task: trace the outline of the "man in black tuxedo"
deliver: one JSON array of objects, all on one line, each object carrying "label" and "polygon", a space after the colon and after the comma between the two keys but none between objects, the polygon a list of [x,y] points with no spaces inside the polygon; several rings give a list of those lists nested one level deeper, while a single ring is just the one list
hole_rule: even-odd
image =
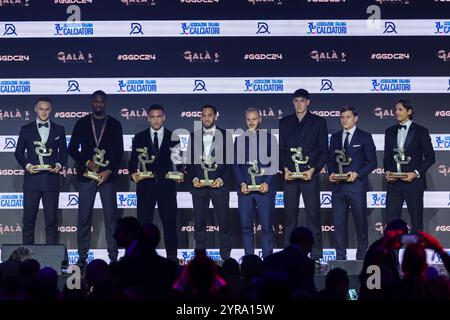
[{"label": "man in black tuxedo", "polygon": [[[172,140],[172,132],[164,127],[165,117],[164,108],[160,105],[156,104],[148,107],[148,119],[150,127],[143,131],[136,134],[133,139],[132,150],[128,165],[130,174],[133,181],[137,183],[136,191],[137,195],[137,217],[141,225],[152,223],[156,202],[158,205],[158,211],[162,224],[164,232],[164,241],[168,258],[176,259],[177,255],[177,205],[176,192],[177,188],[175,180],[165,178],[168,171],[174,171],[175,166],[171,159],[172,149],[179,144],[178,136],[176,140]],[[138,149],[147,148],[147,154],[149,158],[155,157],[152,163],[144,164],[147,170],[153,173],[155,177],[149,178],[143,178],[138,172],[142,172],[138,158],[139,154]]]},{"label": "man in black tuxedo", "polygon": [[[304,89],[299,89],[294,92],[293,102],[295,109],[295,113],[287,116],[280,120],[279,130],[280,169],[284,174],[284,201],[285,225],[284,234],[285,244],[289,243],[289,236],[297,225],[298,221],[298,211],[300,194],[302,194],[307,218],[306,222],[307,226],[311,231],[314,237],[314,244],[311,255],[314,260],[319,261],[322,256],[322,234],[321,227],[320,194],[319,173],[326,163],[328,156],[328,139],[327,124],[325,119],[308,111],[308,107],[310,103],[310,96],[308,91]],[[292,149],[302,148],[303,160],[298,161],[309,160],[304,164],[299,164],[299,172],[304,172],[303,179],[294,179],[292,174],[295,169],[295,164],[292,158],[294,154]]]},{"label": "man in black tuxedo", "polygon": [[[188,159],[190,163],[187,167],[189,180],[192,184],[191,195],[192,193],[195,224],[195,239],[196,243],[195,247],[197,251],[202,251],[206,250],[206,226],[208,215],[209,204],[211,199],[216,214],[219,227],[220,245],[220,255],[223,260],[230,258],[231,248],[231,239],[229,209],[229,189],[231,184],[230,179],[231,170],[229,164],[227,164],[227,155],[226,150],[232,150],[233,146],[233,142],[231,137],[227,135],[225,130],[216,127],[215,123],[217,119],[217,109],[211,105],[205,105],[201,110],[201,115],[202,129],[193,132],[190,136],[188,148]],[[201,180],[205,179],[201,158],[209,156],[216,165],[215,171],[208,171],[209,179],[213,181],[212,185],[208,186],[202,185]],[[214,167],[213,163],[206,162],[210,167]],[[233,162],[232,158],[229,163]]]},{"label": "man in black tuxedo", "polygon": [[[358,119],[358,114],[355,108],[351,107],[344,107],[340,112],[340,119],[343,129],[331,135],[328,164],[329,180],[333,183],[332,188],[332,211],[335,230],[336,260],[346,260],[348,213],[351,206],[357,239],[357,251],[356,256],[357,260],[363,260],[368,246],[367,200],[368,182],[368,176],[376,167],[377,163],[376,152],[376,148],[371,134],[364,131],[356,127]],[[336,159],[337,155],[340,161],[346,162],[351,158],[350,164],[346,165],[342,165],[343,173],[347,175],[347,180],[342,181],[336,179],[339,169]],[[335,150],[340,150],[344,154],[336,154]]]},{"label": "man in black tuxedo", "polygon": [[[49,120],[52,109],[51,99],[44,97],[38,99],[35,104],[36,120],[26,125],[21,128],[15,152],[15,156],[20,165],[25,169],[23,188],[24,200],[23,231],[23,244],[34,245],[35,224],[36,218],[39,208],[39,203],[42,198],[44,211],[44,215],[46,227],[46,240],[47,244],[56,244],[58,241],[58,234],[57,230],[58,224],[57,214],[58,210],[60,183],[59,171],[66,165],[68,154],[64,127],[57,124]],[[41,158],[44,164],[50,165],[49,170],[39,170],[40,158],[38,153],[42,154]]]},{"label": "man in black tuxedo", "polygon": [[[386,214],[387,222],[400,218],[403,204],[405,200],[409,213],[412,227],[411,232],[415,232],[423,229],[423,201],[424,191],[427,187],[426,182],[426,172],[435,162],[435,153],[431,141],[428,130],[424,127],[412,122],[414,111],[411,101],[402,99],[396,103],[396,109],[395,113],[398,124],[386,129],[385,134],[384,159],[384,169],[387,182]],[[405,178],[396,178],[390,174],[398,171],[396,162],[393,157],[401,150],[404,152],[405,158],[400,165],[401,171],[405,173]]]},{"label": "man in black tuxedo", "polygon": [[[106,106],[107,96],[103,91],[97,90],[91,96],[92,113],[78,120],[75,124],[69,145],[69,152],[77,165],[77,175],[79,194],[78,230],[77,234],[79,258],[78,265],[85,266],[89,248],[92,222],[92,214],[96,193],[99,191],[103,209],[108,254],[111,261],[117,261],[118,251],[116,242],[113,237],[119,215],[117,208],[116,193],[116,186],[117,172],[124,152],[122,127],[119,121],[106,113]],[[98,173],[100,181],[96,181],[85,176],[86,171]]]}]

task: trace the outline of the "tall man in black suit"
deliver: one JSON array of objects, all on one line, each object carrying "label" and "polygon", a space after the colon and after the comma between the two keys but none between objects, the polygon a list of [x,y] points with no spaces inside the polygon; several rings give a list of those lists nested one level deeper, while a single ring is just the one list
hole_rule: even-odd
[{"label": "tall man in black suit", "polygon": [[[331,135],[328,164],[329,180],[333,183],[332,188],[332,211],[335,230],[336,260],[346,260],[348,213],[350,206],[352,212],[357,238],[357,251],[356,256],[357,260],[363,260],[368,247],[367,199],[368,183],[368,175],[377,167],[376,148],[371,134],[364,131],[356,127],[358,119],[358,114],[355,108],[351,107],[344,107],[340,112],[340,119],[343,129]],[[340,176],[339,167],[337,161],[337,157],[342,164],[342,174],[346,174],[345,180],[339,180]]]},{"label": "tall man in black suit", "polygon": [[[217,109],[211,105],[205,105],[201,110],[201,115],[202,129],[191,133],[188,148],[188,159],[190,163],[187,167],[189,180],[192,184],[191,195],[192,193],[195,224],[195,231],[196,251],[202,251],[206,250],[206,225],[210,200],[212,201],[216,215],[219,227],[220,245],[220,255],[223,260],[230,258],[231,248],[231,240],[229,208],[230,167],[227,163],[227,154],[226,150],[232,150],[233,146],[233,142],[231,137],[227,137],[226,131],[217,127],[215,123],[217,119]],[[208,172],[209,179],[213,181],[212,185],[206,186],[201,181],[205,180],[204,169],[205,165],[212,170]],[[201,157],[209,157],[213,161],[206,160],[202,165]]]},{"label": "tall man in black suit", "polygon": [[[284,202],[285,224],[284,234],[285,244],[289,244],[289,236],[297,225],[298,219],[299,198],[302,193],[307,219],[306,225],[311,231],[314,237],[314,244],[311,256],[317,263],[322,256],[322,238],[320,204],[320,196],[319,173],[326,163],[328,156],[328,139],[327,124],[325,119],[309,112],[310,96],[308,91],[304,89],[299,89],[294,92],[293,102],[296,112],[280,120],[279,129],[280,169],[284,174]],[[302,179],[293,177],[293,173],[296,169],[293,157],[302,162],[307,161],[299,164],[299,172],[303,172]],[[299,155],[298,147],[302,149]]]},{"label": "tall man in black suit", "polygon": [[[117,261],[118,251],[116,242],[113,237],[119,215],[117,208],[116,193],[116,186],[117,172],[124,152],[122,127],[119,121],[106,113],[106,106],[107,96],[103,91],[97,90],[91,96],[92,113],[78,120],[75,124],[69,145],[69,152],[77,165],[77,176],[79,192],[79,205],[78,228],[77,234],[79,259],[78,263],[81,267],[85,265],[90,244],[93,208],[97,191],[99,191],[103,209],[108,254],[111,261]],[[89,171],[92,175],[98,174],[98,180],[94,180],[85,176]]]},{"label": "tall man in black suit", "polygon": [[[164,240],[166,249],[167,257],[175,260],[177,256],[177,235],[176,231],[177,223],[177,211],[176,184],[175,180],[165,178],[168,171],[174,171],[174,164],[171,159],[171,150],[179,143],[178,140],[172,140],[172,132],[163,126],[166,119],[164,109],[161,105],[155,104],[148,108],[148,119],[150,127],[143,131],[136,134],[133,140],[132,150],[128,165],[132,180],[137,183],[136,191],[137,193],[137,216],[141,225],[152,222],[156,203],[158,203],[158,211],[164,230]],[[143,148],[147,148],[147,155],[150,160],[154,156],[153,162],[146,164],[139,164],[139,154],[138,150],[142,150]],[[147,170],[152,172],[155,177],[149,178],[142,178],[140,166],[145,165]]]},{"label": "tall man in black suit", "polygon": [[[36,218],[39,208],[39,203],[42,198],[45,222],[46,228],[46,240],[47,244],[55,244],[59,241],[57,232],[58,222],[57,216],[59,199],[60,181],[59,172],[66,164],[68,155],[67,150],[66,139],[64,127],[57,124],[49,120],[52,109],[51,99],[44,97],[37,99],[35,106],[36,120],[26,125],[21,128],[15,152],[15,156],[20,165],[25,169],[23,188],[24,199],[23,232],[23,244],[29,245],[34,244],[35,224]],[[46,164],[50,165],[49,170],[39,170],[39,164]]]},{"label": "tall man in black suit", "polygon": [[[387,223],[400,217],[404,200],[407,206],[411,221],[412,233],[423,229],[423,202],[424,190],[427,188],[425,175],[427,171],[435,162],[435,153],[431,141],[428,130],[424,127],[412,122],[414,111],[411,101],[402,99],[396,103],[396,109],[395,113],[398,124],[386,129],[385,133],[384,162],[385,177],[387,181],[386,213]],[[404,178],[398,178],[390,174],[398,171],[398,167],[394,157],[400,162],[401,171],[405,173]],[[400,159],[399,154],[401,150],[404,154],[404,159]]]}]

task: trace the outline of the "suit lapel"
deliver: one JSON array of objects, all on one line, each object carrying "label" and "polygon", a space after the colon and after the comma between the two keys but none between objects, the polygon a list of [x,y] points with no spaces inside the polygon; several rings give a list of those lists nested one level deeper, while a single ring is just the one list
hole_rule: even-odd
[{"label": "suit lapel", "polygon": [[412,141],[415,133],[416,131],[416,127],[414,123],[411,123],[410,127],[407,134],[404,145],[404,149],[406,150],[408,148]]},{"label": "suit lapel", "polygon": [[37,126],[36,122],[35,121],[32,125],[32,137],[33,141],[40,141],[42,140],[39,132]]},{"label": "suit lapel", "polygon": [[50,142],[54,140],[56,137],[56,130],[55,125],[54,123],[50,121],[50,128],[48,137],[46,143],[46,145]]}]

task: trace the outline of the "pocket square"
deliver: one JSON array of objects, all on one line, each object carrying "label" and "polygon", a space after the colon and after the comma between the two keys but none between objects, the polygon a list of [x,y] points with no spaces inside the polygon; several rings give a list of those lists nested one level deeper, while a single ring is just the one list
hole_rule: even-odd
[{"label": "pocket square", "polygon": [[60,137],[58,135],[55,139],[55,141],[60,139]]},{"label": "pocket square", "polygon": [[353,147],[361,147],[361,145],[353,145]]}]

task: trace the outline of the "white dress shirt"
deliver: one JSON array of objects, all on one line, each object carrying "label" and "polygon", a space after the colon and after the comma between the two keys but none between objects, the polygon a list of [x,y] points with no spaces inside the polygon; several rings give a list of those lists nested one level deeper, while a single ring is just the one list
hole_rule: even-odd
[{"label": "white dress shirt", "polygon": [[398,131],[397,136],[397,140],[398,148],[404,150],[404,146],[407,135],[412,122],[413,121],[409,120],[403,125],[406,125],[406,129],[400,128]]},{"label": "white dress shirt", "polygon": [[[204,151],[204,155],[210,155],[213,139],[215,133],[216,127],[214,126],[208,129],[203,128],[203,141]],[[209,133],[211,134],[206,134],[205,136],[205,133]]]},{"label": "white dress shirt", "polygon": [[157,132],[158,140],[158,150],[160,149],[162,141],[163,141],[164,133],[164,127],[162,127],[157,131],[150,127],[150,133],[152,142],[154,142],[154,133]]},{"label": "white dress shirt", "polygon": [[[348,130],[346,129],[343,130],[342,137],[342,147],[344,147],[344,143],[346,136],[346,132],[348,132],[350,133],[348,137],[348,145],[350,146],[351,141],[353,136],[356,129],[356,126],[354,126],[354,127]],[[347,149],[346,152],[348,151]]]}]

